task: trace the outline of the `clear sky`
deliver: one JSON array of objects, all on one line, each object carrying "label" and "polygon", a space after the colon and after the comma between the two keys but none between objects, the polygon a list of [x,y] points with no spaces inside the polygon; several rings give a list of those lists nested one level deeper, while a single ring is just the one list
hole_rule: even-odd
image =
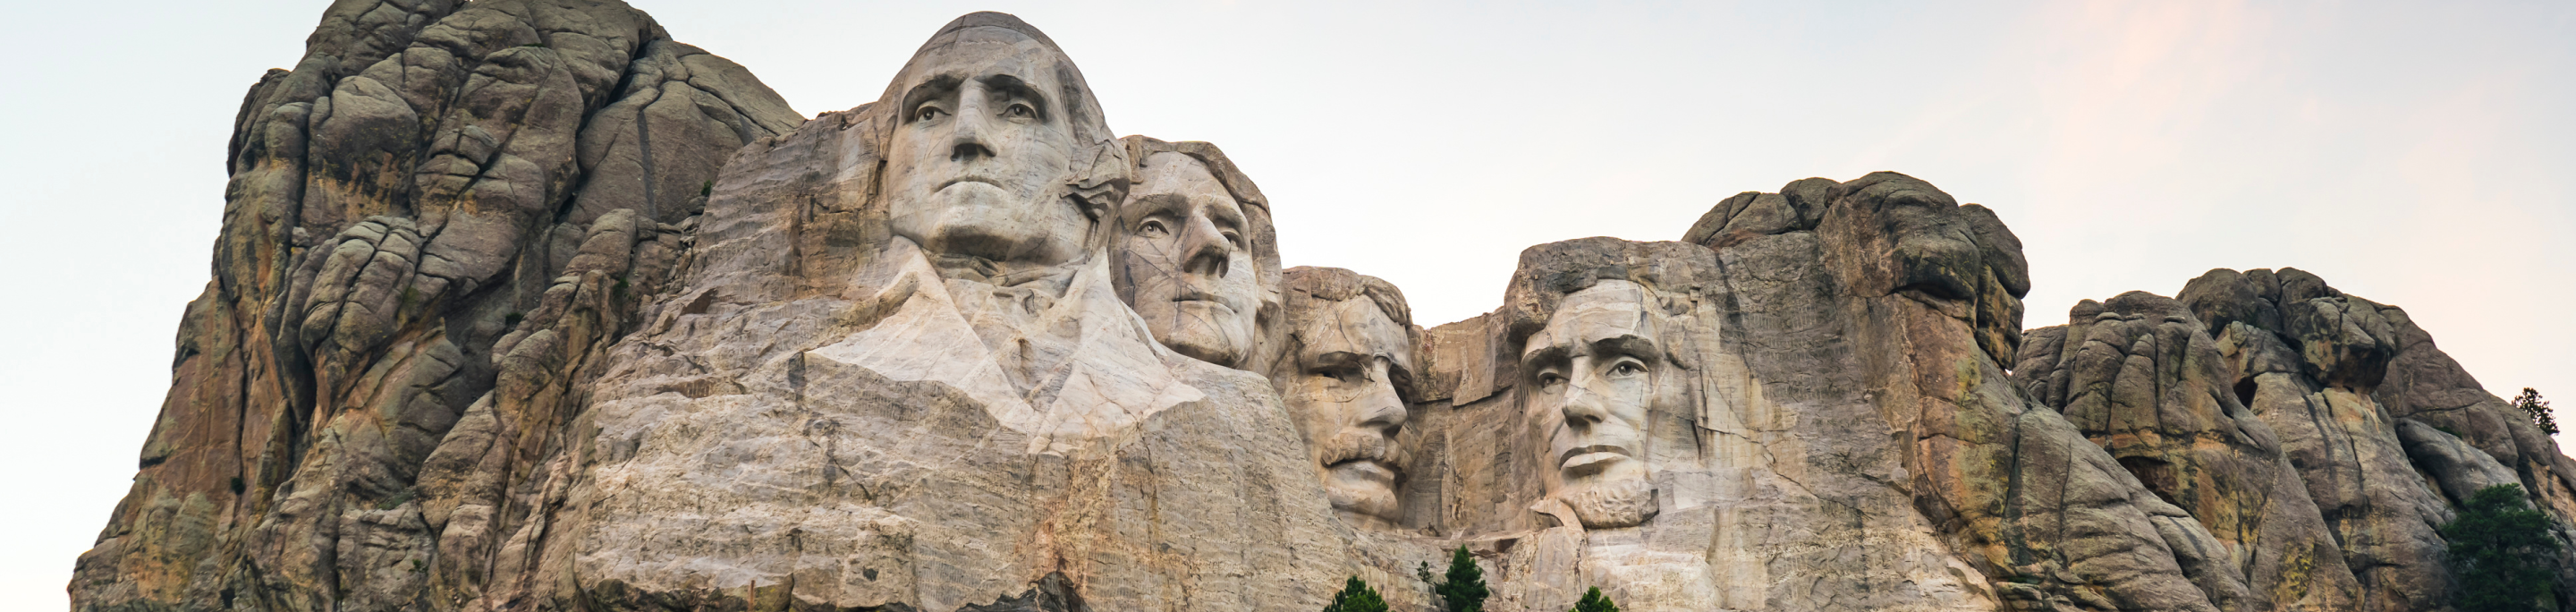
[{"label": "clear sky", "polygon": [[[1286,263],[1346,267],[1395,282],[1427,325],[1469,317],[1495,307],[1521,248],[1594,235],[1669,241],[1724,196],[1815,176],[1847,181],[1878,169],[1905,172],[1996,210],[2025,243],[2034,279],[2026,327],[2060,324],[2075,301],[2140,289],[2169,296],[2208,268],[2302,267],[2355,295],[2404,307],[2498,396],[2533,386],[2576,408],[2576,108],[2576,4],[2553,2],[2346,2],[1710,3],[1168,3],[642,1],[676,38],[741,62],[807,115],[872,102],[914,48],[945,21],[971,10],[1011,11],[1048,32],[1080,63],[1119,133],[1219,143],[1272,197]],[[88,547],[126,487],[168,379],[173,333],[184,303],[202,291],[222,204],[224,146],[244,92],[265,69],[294,64],[323,2],[18,2],[1,9],[0,180],[0,375],[0,492],[0,609],[60,609],[74,556]]]}]

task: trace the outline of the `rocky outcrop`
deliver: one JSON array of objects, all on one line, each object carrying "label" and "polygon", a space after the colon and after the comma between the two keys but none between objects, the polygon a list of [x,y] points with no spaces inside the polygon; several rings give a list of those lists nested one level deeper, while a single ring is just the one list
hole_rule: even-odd
[{"label": "rocky outcrop", "polygon": [[1399,610],[1434,606],[1414,570],[1463,545],[1485,566],[1493,610],[1558,611],[1595,586],[1630,610],[2446,610],[2455,596],[2439,528],[2478,489],[2517,483],[2576,536],[2576,462],[2461,370],[2399,309],[2348,296],[2299,270],[2212,271],[2170,298],[2135,292],[2077,306],[2066,326],[2021,329],[2030,276],[2019,241],[1994,213],[1901,173],[1802,181],[1721,201],[1673,243],[1587,238],[1530,247],[1492,313],[1422,330],[1395,285],[1347,269],[1281,267],[1268,198],[1213,144],[1116,135],[1070,57],[1033,26],[1002,13],[971,13],[937,30],[873,103],[804,121],[741,67],[670,39],[644,14],[610,1],[343,2],[328,11],[299,67],[262,78],[239,117],[214,281],[183,317],[169,398],[144,446],[135,486],[76,570],[73,605],[82,610],[1317,610],[1348,575],[1369,580]]},{"label": "rocky outcrop", "polygon": [[2566,524],[2562,456],[2539,431],[2478,387],[2397,308],[2342,294],[2314,275],[2296,269],[2237,271],[2220,269],[2193,280],[2174,299],[2138,292],[2076,306],[2067,325],[2033,330],[2014,375],[2036,397],[2062,411],[2128,468],[2228,541],[2267,609],[2443,610],[2454,596],[2440,526],[2479,487],[2519,484]]},{"label": "rocky outcrop", "polygon": [[[436,546],[454,507],[431,507],[453,431],[501,432],[529,450],[561,442],[549,423],[565,408],[560,380],[628,327],[627,316],[682,263],[687,232],[721,161],[742,144],[790,129],[802,119],[740,66],[670,39],[647,15],[613,2],[432,2],[340,2],[326,13],[295,70],[271,70],[246,97],[229,154],[224,231],[215,245],[215,277],[182,320],[170,394],[144,449],[134,487],[79,566],[70,592],[80,609],[401,609],[445,602],[439,569],[460,563]],[[504,486],[524,482],[531,465],[500,465],[475,476]],[[494,422],[494,408],[540,413],[536,422]]]},{"label": "rocky outcrop", "polygon": [[2334,533],[2330,533],[2274,429],[2234,395],[2234,369],[2189,310],[2176,300],[2133,291],[2103,303],[2086,301],[2076,309],[2072,324],[2033,331],[2013,375],[2039,400],[2056,409],[2159,497],[2188,513],[2226,547],[2220,560],[2242,572],[2250,582],[2248,609],[2361,610],[2361,591]]}]

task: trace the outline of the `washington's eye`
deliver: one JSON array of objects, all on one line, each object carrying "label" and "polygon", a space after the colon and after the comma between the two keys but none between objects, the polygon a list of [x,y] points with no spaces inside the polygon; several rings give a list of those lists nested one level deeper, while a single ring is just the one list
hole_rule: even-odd
[{"label": "washington's eye", "polygon": [[1642,365],[1635,361],[1622,361],[1614,366],[1611,372],[1613,376],[1625,377],[1641,375],[1645,373],[1645,369]]},{"label": "washington's eye", "polygon": [[1035,119],[1035,111],[1033,107],[1025,103],[1013,103],[1004,109],[1003,116],[1012,119]]},{"label": "washington's eye", "polygon": [[1158,219],[1149,219],[1140,223],[1136,230],[1137,234],[1148,236],[1160,236],[1167,235],[1169,231],[1164,222]]},{"label": "washington's eye", "polygon": [[935,105],[926,104],[916,110],[915,122],[926,122],[933,121],[945,115],[946,110]]}]

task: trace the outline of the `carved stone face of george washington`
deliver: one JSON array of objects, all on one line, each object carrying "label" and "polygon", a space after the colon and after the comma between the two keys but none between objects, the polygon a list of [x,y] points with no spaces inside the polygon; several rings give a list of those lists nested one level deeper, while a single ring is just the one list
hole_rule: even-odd
[{"label": "carved stone face of george washington", "polygon": [[885,171],[892,231],[935,254],[974,257],[997,262],[1054,265],[1079,257],[1092,227],[1087,210],[1062,195],[1079,149],[1059,65],[1066,62],[1058,51],[1024,34],[1006,28],[985,26],[959,29],[949,41],[922,50],[901,78],[902,95],[893,114]]}]

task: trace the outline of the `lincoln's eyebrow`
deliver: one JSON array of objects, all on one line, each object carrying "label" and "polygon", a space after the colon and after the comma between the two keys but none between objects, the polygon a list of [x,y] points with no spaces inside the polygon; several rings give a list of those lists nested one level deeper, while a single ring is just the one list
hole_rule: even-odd
[{"label": "lincoln's eyebrow", "polygon": [[1522,361],[1526,363],[1541,362],[1562,360],[1566,358],[1569,351],[1567,347],[1558,345],[1546,345],[1524,351]]},{"label": "lincoln's eyebrow", "polygon": [[1596,354],[1605,353],[1622,354],[1651,362],[1656,361],[1661,352],[1653,340],[1633,334],[1624,334],[1617,336],[1595,340],[1592,345]]}]

